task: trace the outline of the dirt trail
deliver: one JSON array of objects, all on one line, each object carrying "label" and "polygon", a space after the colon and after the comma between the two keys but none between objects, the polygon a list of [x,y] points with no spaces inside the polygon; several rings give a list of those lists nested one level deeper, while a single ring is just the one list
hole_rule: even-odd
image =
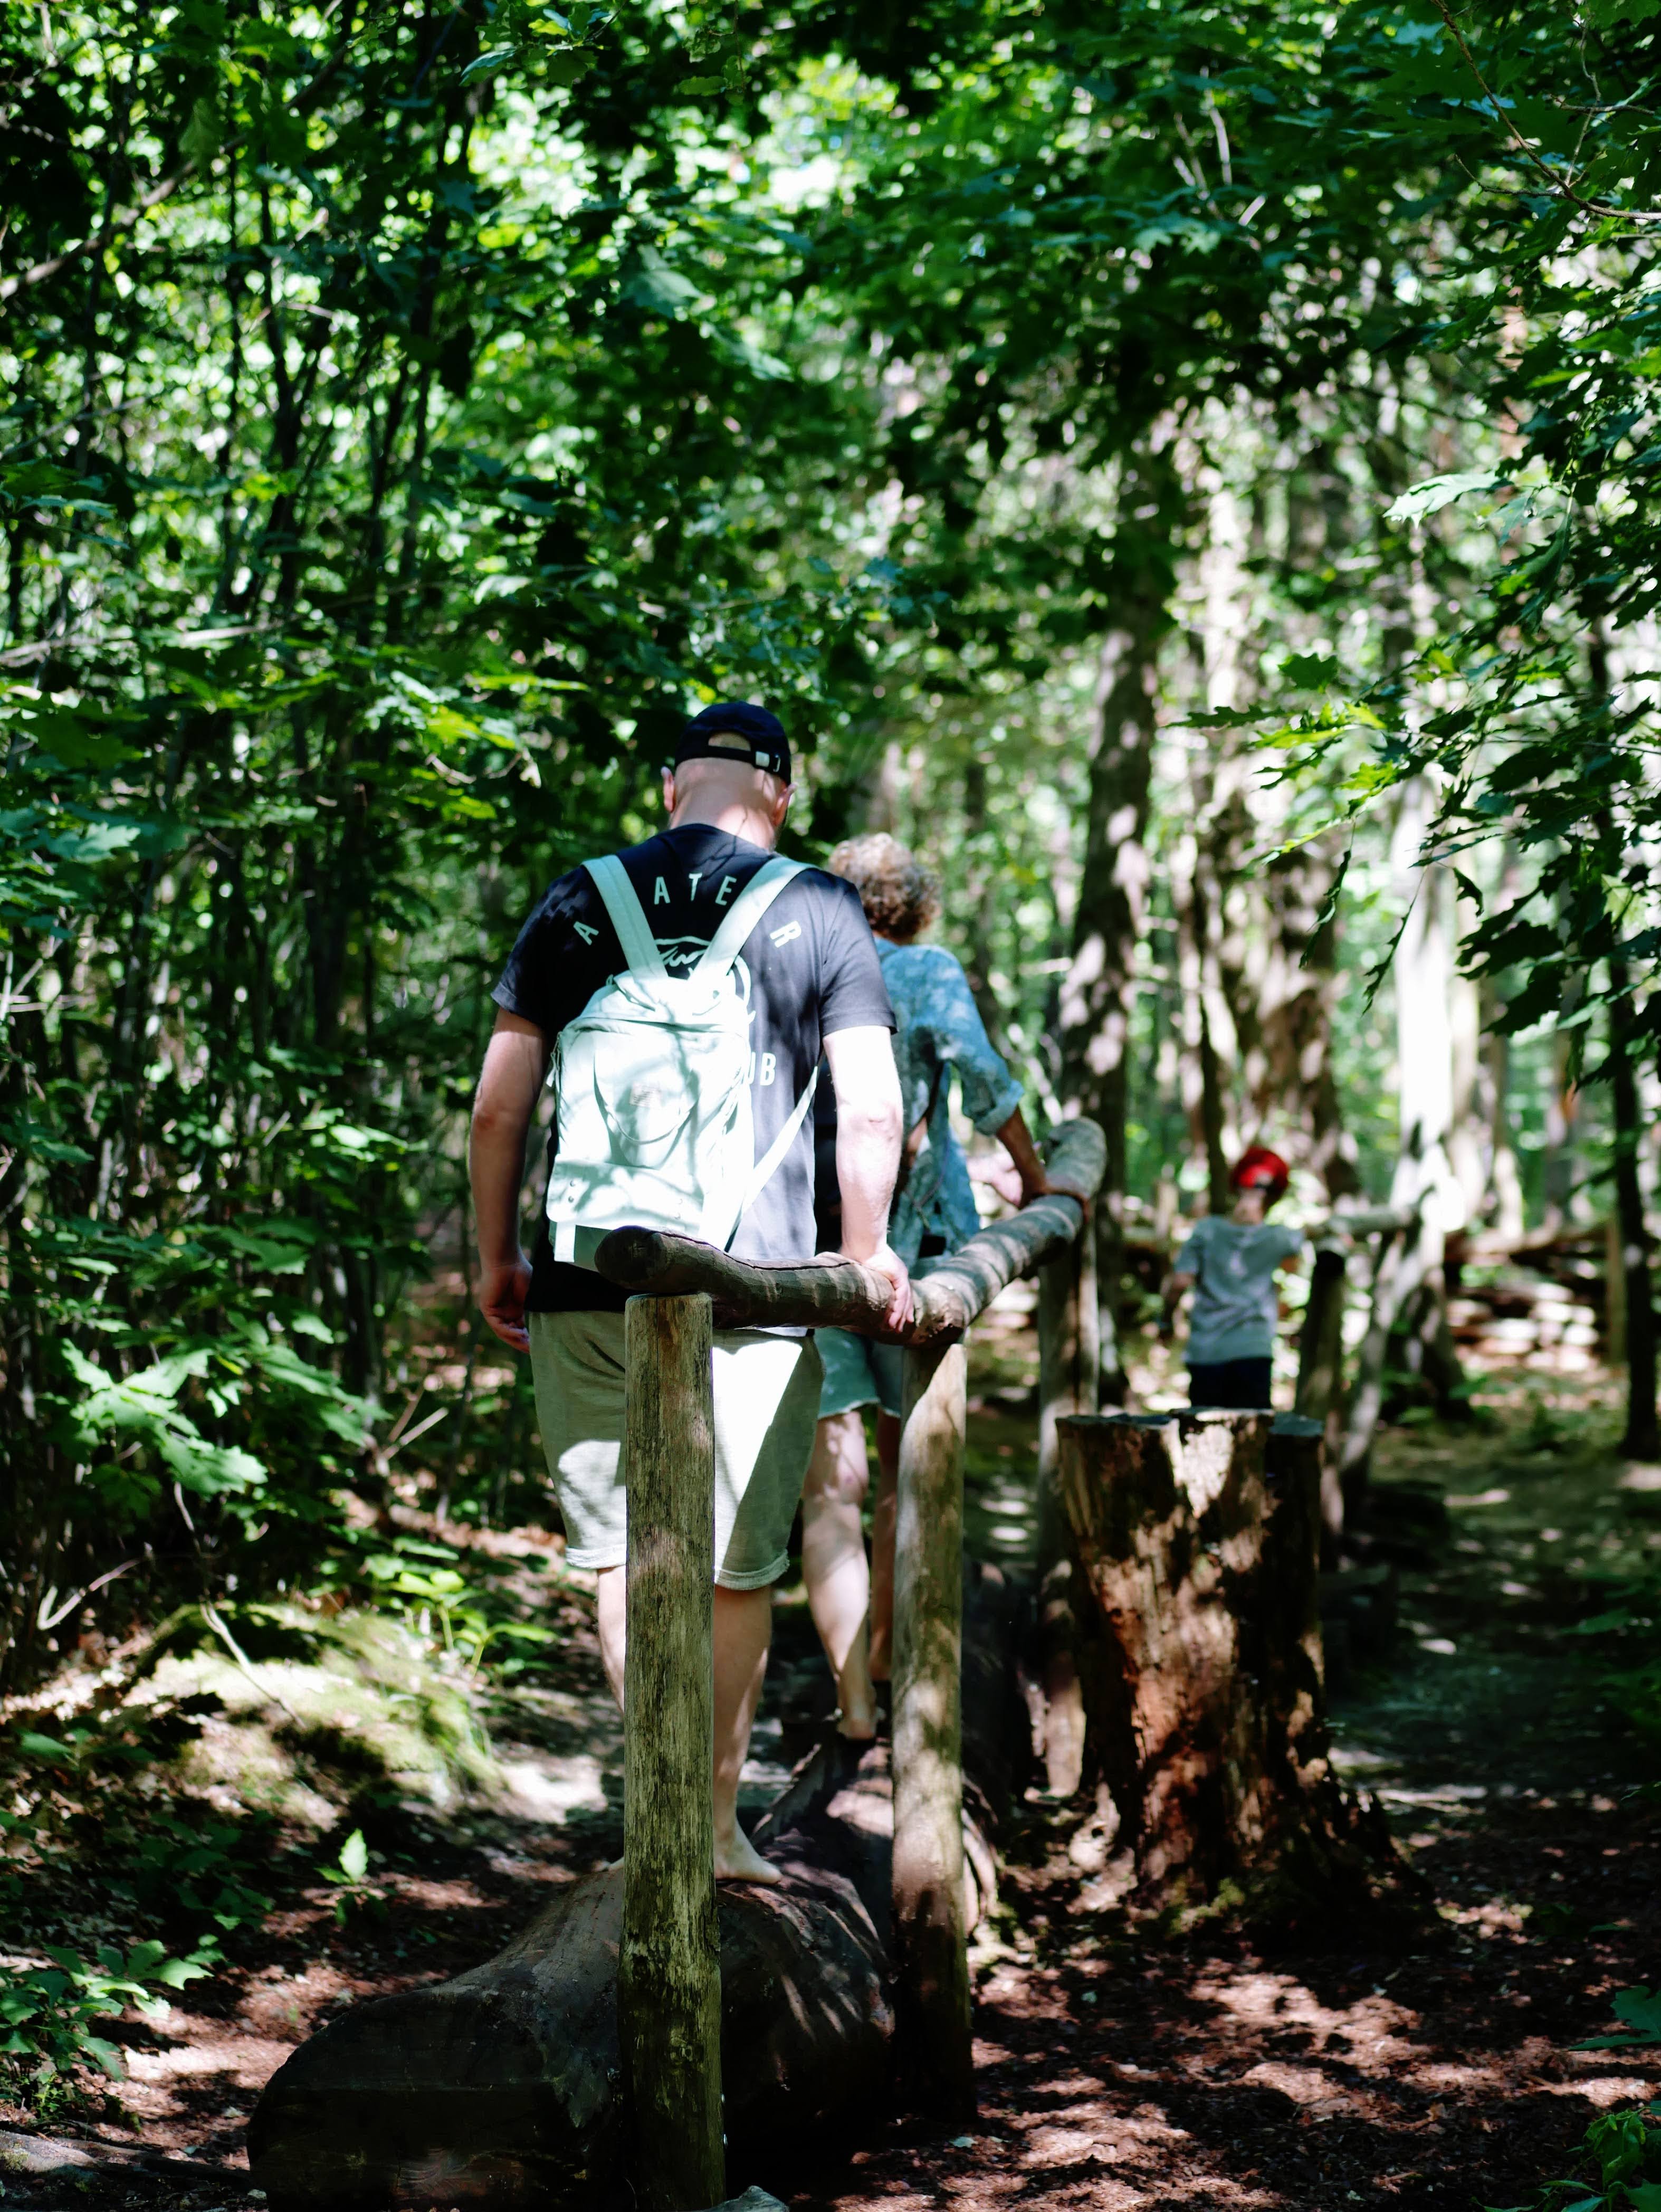
[{"label": "dirt trail", "polygon": [[[1395,1431],[1380,1450],[1382,1503],[1413,1506],[1429,1484],[1447,1492],[1445,1532],[1398,1540],[1401,1624],[1388,1657],[1355,1670],[1334,1706],[1338,1757],[1350,1780],[1382,1796],[1396,1833],[1434,1889],[1445,1939],[1404,1958],[1334,1934],[1321,1955],[1263,1954],[1234,1933],[1204,1925],[1174,1938],[1090,1908],[1096,1853],[1090,1822],[1034,1804],[1003,1953],[983,1966],[977,2002],[980,2119],[958,2139],[904,2124],[794,2194],[799,2207],[937,2203],[1319,2208],[1372,2203],[1434,2208],[1519,2203],[1560,2172],[1595,2111],[1661,2088],[1661,2051],[1579,2054],[1567,2046],[1610,2027],[1610,1994],[1656,1978],[1661,1948],[1661,1816],[1655,1742],[1629,1730],[1603,1697],[1597,1642],[1574,1632],[1606,1604],[1599,1583],[1661,1545],[1661,1477],[1631,1476],[1608,1449],[1616,1426],[1608,1390],[1591,1382],[1555,1391],[1570,1413],[1543,1422],[1521,1387],[1498,1399],[1499,1429],[1457,1438]],[[983,1500],[1002,1477],[985,1423],[978,1465]]]}]

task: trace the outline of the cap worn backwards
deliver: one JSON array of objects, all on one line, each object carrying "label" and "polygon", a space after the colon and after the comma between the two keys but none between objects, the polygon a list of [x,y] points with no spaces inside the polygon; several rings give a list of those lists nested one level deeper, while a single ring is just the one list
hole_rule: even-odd
[{"label": "cap worn backwards", "polygon": [[773,714],[753,702],[738,701],[712,704],[687,722],[678,742],[674,765],[703,757],[747,760],[755,767],[776,775],[788,784],[791,775],[791,755],[783,726]]}]

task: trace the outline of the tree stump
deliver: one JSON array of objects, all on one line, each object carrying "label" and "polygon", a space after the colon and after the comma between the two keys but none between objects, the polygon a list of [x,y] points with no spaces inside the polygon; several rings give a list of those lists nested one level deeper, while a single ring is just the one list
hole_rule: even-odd
[{"label": "tree stump", "polygon": [[1058,1424],[1059,1486],[1079,1571],[1080,1655],[1094,1759],[1118,1814],[1118,1847],[1134,1853],[1139,1901],[1153,1906],[1243,1900],[1251,1917],[1307,1936],[1365,1906],[1388,1917],[1420,1915],[1417,1887],[1393,1845],[1376,1801],[1366,1808],[1342,1791],[1329,1765],[1318,1603],[1320,1518],[1319,1424],[1264,1413],[1189,1412],[1067,1418]]}]

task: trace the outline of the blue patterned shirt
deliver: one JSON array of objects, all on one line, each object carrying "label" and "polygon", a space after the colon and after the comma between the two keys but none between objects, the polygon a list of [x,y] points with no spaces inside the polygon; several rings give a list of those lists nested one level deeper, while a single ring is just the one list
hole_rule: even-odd
[{"label": "blue patterned shirt", "polygon": [[927,1115],[928,1134],[896,1202],[889,1232],[890,1245],[910,1266],[927,1236],[939,1236],[952,1251],[975,1235],[980,1224],[965,1158],[951,1128],[949,1076],[955,1070],[963,1113],[982,1134],[997,1131],[1021,1105],[1024,1091],[989,1041],[959,961],[942,946],[893,944],[878,938],[878,951],[896,1022],[895,1050],[908,1133]]}]

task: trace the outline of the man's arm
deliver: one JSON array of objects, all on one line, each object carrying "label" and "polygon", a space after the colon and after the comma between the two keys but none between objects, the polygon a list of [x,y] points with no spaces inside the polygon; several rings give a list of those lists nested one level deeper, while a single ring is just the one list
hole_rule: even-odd
[{"label": "man's arm", "polygon": [[897,1174],[904,1133],[902,1097],[890,1030],[881,1026],[858,1026],[838,1030],[824,1039],[837,1109],[837,1167],[842,1204],[843,1252],[888,1276],[895,1288],[887,1318],[891,1328],[902,1328],[912,1316],[912,1297],[907,1269],[886,1245],[889,1209]]},{"label": "man's arm", "polygon": [[529,1350],[525,1311],[532,1267],[521,1247],[520,1212],[527,1136],[548,1065],[549,1042],[541,1030],[518,1016],[499,1010],[487,1049],[474,1103],[470,1138],[469,1165],[481,1269],[479,1305],[492,1331],[518,1352]]}]

